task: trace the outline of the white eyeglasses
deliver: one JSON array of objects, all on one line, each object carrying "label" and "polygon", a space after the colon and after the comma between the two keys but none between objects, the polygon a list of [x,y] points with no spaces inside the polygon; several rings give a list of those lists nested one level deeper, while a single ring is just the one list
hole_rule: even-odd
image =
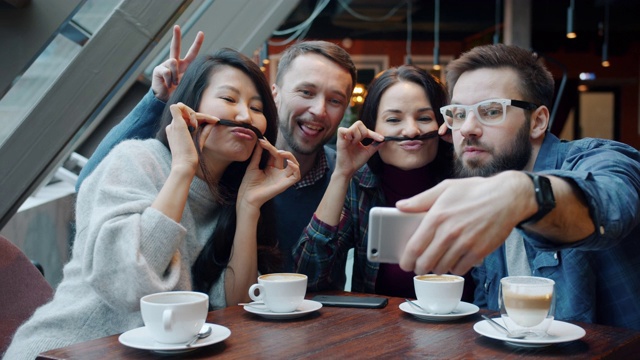
[{"label": "white eyeglasses", "polygon": [[490,126],[500,124],[505,120],[507,107],[508,105],[518,107],[527,110],[534,110],[539,107],[532,103],[518,100],[506,99],[490,99],[471,105],[461,105],[455,104],[441,107],[440,110],[448,127],[454,130],[459,129],[465,121],[470,111],[473,111],[476,117],[481,124]]}]

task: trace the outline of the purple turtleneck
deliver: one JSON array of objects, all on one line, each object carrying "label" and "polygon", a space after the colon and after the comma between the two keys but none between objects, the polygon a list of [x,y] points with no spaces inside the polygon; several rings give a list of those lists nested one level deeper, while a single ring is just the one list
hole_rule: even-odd
[{"label": "purple turtleneck", "polygon": [[[380,176],[381,184],[387,207],[394,207],[397,201],[411,197],[424,191],[435,185],[435,177],[430,174],[428,166],[416,169],[406,171],[390,165],[384,164]],[[413,280],[415,273],[403,271],[397,264],[391,264],[381,263],[379,269],[376,281],[376,293],[390,296],[410,298],[416,298],[414,289]]]}]

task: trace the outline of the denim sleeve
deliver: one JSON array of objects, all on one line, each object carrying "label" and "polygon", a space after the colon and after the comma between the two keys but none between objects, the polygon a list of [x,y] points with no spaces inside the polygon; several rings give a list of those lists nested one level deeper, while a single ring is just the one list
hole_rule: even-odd
[{"label": "denim sleeve", "polygon": [[117,144],[125,140],[132,139],[141,139],[154,138],[158,130],[159,121],[166,104],[162,101],[156,98],[152,90],[149,91],[136,106],[119,124],[112,128],[98,146],[80,173],[76,185],[76,191],[77,193],[84,179],[92,173],[98,165]]},{"label": "denim sleeve", "polygon": [[[624,144],[611,141],[604,141],[597,139],[583,139],[580,144],[569,149],[561,165],[552,170],[539,169],[541,173],[557,176],[573,182],[582,192],[587,203],[596,230],[593,234],[582,241],[565,247],[578,247],[583,250],[593,250],[610,248],[620,243],[640,222],[640,154],[634,149]],[[544,249],[558,248],[558,244],[552,244],[539,237],[532,234],[525,235],[536,247]]]}]

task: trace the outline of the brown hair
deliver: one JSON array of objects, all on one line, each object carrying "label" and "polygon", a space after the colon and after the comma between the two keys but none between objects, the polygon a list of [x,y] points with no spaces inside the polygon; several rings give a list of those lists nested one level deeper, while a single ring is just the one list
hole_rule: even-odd
[{"label": "brown hair", "polygon": [[325,41],[304,41],[295,44],[286,49],[281,56],[278,66],[276,78],[276,84],[281,85],[282,79],[290,67],[295,58],[306,53],[313,53],[321,55],[332,61],[350,73],[352,80],[351,91],[354,87],[357,80],[357,75],[356,68],[349,54],[338,45]]},{"label": "brown hair", "polygon": [[538,55],[520,47],[502,44],[495,44],[476,47],[465,53],[459,58],[449,63],[446,69],[446,78],[449,94],[453,96],[453,90],[459,77],[465,72],[485,68],[497,69],[502,68],[510,68],[518,74],[520,81],[518,85],[523,99],[517,99],[531,102],[539,106],[544,105],[550,107],[553,101],[554,87],[554,81],[551,74],[542,63]]}]

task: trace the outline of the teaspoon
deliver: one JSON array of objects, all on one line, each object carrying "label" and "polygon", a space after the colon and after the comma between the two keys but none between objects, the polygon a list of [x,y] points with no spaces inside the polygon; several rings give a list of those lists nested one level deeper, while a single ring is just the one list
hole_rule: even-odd
[{"label": "teaspoon", "polygon": [[249,303],[238,303],[239,306],[261,306],[265,305],[264,302],[253,302]]},{"label": "teaspoon", "polygon": [[199,333],[195,335],[195,336],[191,341],[186,344],[186,347],[190,347],[194,344],[195,344],[197,340],[205,338],[209,336],[212,332],[212,330],[210,326],[206,325],[204,326],[203,326]]},{"label": "teaspoon", "polygon": [[506,333],[506,334],[508,338],[517,339],[521,339],[525,338],[525,335],[515,335],[510,332],[507,328],[500,324],[495,321],[489,317],[485,315],[481,315],[481,317],[488,321],[493,327],[501,331],[502,332]]},{"label": "teaspoon", "polygon": [[412,301],[406,298],[405,299],[406,303],[407,302],[413,307],[423,312],[428,314],[429,312],[425,310],[419,305]]}]

